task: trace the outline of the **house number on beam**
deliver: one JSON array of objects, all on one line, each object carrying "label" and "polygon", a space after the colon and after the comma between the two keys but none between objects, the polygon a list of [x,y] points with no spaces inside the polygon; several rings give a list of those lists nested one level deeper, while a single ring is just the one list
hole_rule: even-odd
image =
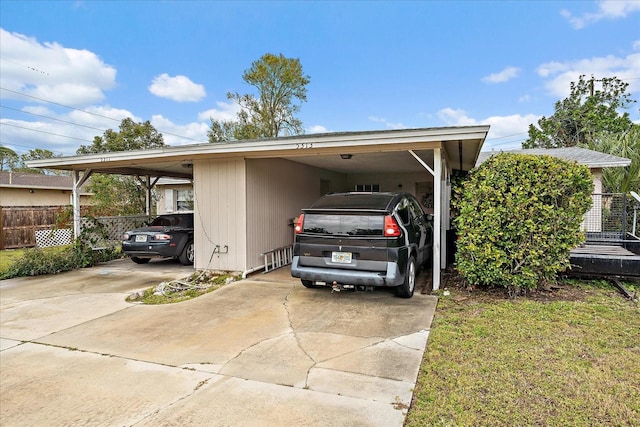
[{"label": "house number on beam", "polygon": [[308,149],[313,148],[313,144],[311,143],[297,143],[296,145],[296,149]]}]

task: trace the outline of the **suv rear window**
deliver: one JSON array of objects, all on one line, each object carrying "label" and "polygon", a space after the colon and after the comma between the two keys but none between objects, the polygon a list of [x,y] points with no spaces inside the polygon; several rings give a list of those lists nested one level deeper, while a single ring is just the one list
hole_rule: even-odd
[{"label": "suv rear window", "polygon": [[363,236],[383,236],[384,222],[384,216],[380,215],[356,215],[342,214],[338,215],[326,214],[315,214],[307,213],[304,217],[303,232],[313,234],[338,235]]}]

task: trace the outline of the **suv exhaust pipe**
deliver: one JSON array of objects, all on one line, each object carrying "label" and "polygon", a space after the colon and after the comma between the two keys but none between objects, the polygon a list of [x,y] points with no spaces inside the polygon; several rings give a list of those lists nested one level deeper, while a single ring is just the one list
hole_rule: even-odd
[{"label": "suv exhaust pipe", "polygon": [[356,285],[338,284],[338,283],[334,281],[331,286],[332,290],[332,292],[339,292],[345,290],[362,292],[369,291],[373,291],[374,286],[366,285]]}]

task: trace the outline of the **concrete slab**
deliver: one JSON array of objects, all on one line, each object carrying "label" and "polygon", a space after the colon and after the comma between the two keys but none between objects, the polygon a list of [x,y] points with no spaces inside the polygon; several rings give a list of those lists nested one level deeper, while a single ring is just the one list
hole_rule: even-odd
[{"label": "concrete slab", "polygon": [[0,338],[0,351],[8,349],[16,346],[22,344],[22,341],[11,340],[11,339]]},{"label": "concrete slab", "polygon": [[[49,424],[154,425],[337,425],[401,426],[410,402],[437,301],[435,297],[417,294],[411,299],[397,299],[389,292],[333,293],[328,289],[307,289],[278,269],[276,275],[256,275],[185,303],[157,306],[147,306],[124,303],[127,293],[149,286],[149,282],[128,282],[130,276],[139,277],[128,266],[116,263],[101,271],[77,272],[7,284],[1,281],[0,332],[2,425],[24,425],[20,411],[32,403],[28,424],[36,425],[46,418]],[[180,268],[158,267],[154,281],[170,280],[165,276],[181,274]],[[44,394],[48,399],[33,406],[33,399]],[[59,385],[52,385],[57,374],[63,375]],[[52,392],[36,390],[41,386],[49,387]],[[104,382],[108,385],[106,391],[96,385]],[[122,397],[115,391],[123,386]]]},{"label": "concrete slab", "polygon": [[243,427],[247,426],[266,427],[299,426],[338,427],[350,426],[357,427],[379,427],[402,426],[404,417],[401,411],[393,409],[388,403],[384,403],[289,387],[234,378],[226,378],[223,380],[208,384],[191,397],[166,408],[147,418],[136,425],[145,426],[194,426],[198,425]]},{"label": "concrete slab", "polygon": [[0,352],[1,375],[0,419],[3,426],[117,425],[132,425],[150,416],[160,409],[193,395],[202,385],[213,378],[211,374],[108,356],[35,344],[28,343]]}]

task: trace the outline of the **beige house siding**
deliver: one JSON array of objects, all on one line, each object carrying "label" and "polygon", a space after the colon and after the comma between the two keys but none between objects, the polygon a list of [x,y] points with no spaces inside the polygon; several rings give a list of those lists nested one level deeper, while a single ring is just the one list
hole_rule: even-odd
[{"label": "beige house siding", "polygon": [[314,202],[325,192],[346,191],[346,177],[342,174],[309,166],[284,159],[276,158],[272,159],[247,159],[247,271],[264,265],[264,259],[259,255],[270,250],[293,244],[293,230],[290,224],[291,220],[299,215],[300,211]]},{"label": "beige house siding", "polygon": [[[63,206],[71,204],[71,191],[69,190],[33,188],[35,189],[21,188],[12,188],[2,187],[0,190],[0,206]],[[88,205],[90,202],[90,196],[84,194],[81,198],[81,205]]]},{"label": "beige house siding", "polygon": [[195,248],[196,257],[194,267],[198,269],[233,271],[244,271],[246,264],[246,215],[247,209],[245,197],[246,191],[245,159],[233,159],[231,160],[198,160],[193,162],[194,176],[194,190],[195,210],[194,214]]}]

